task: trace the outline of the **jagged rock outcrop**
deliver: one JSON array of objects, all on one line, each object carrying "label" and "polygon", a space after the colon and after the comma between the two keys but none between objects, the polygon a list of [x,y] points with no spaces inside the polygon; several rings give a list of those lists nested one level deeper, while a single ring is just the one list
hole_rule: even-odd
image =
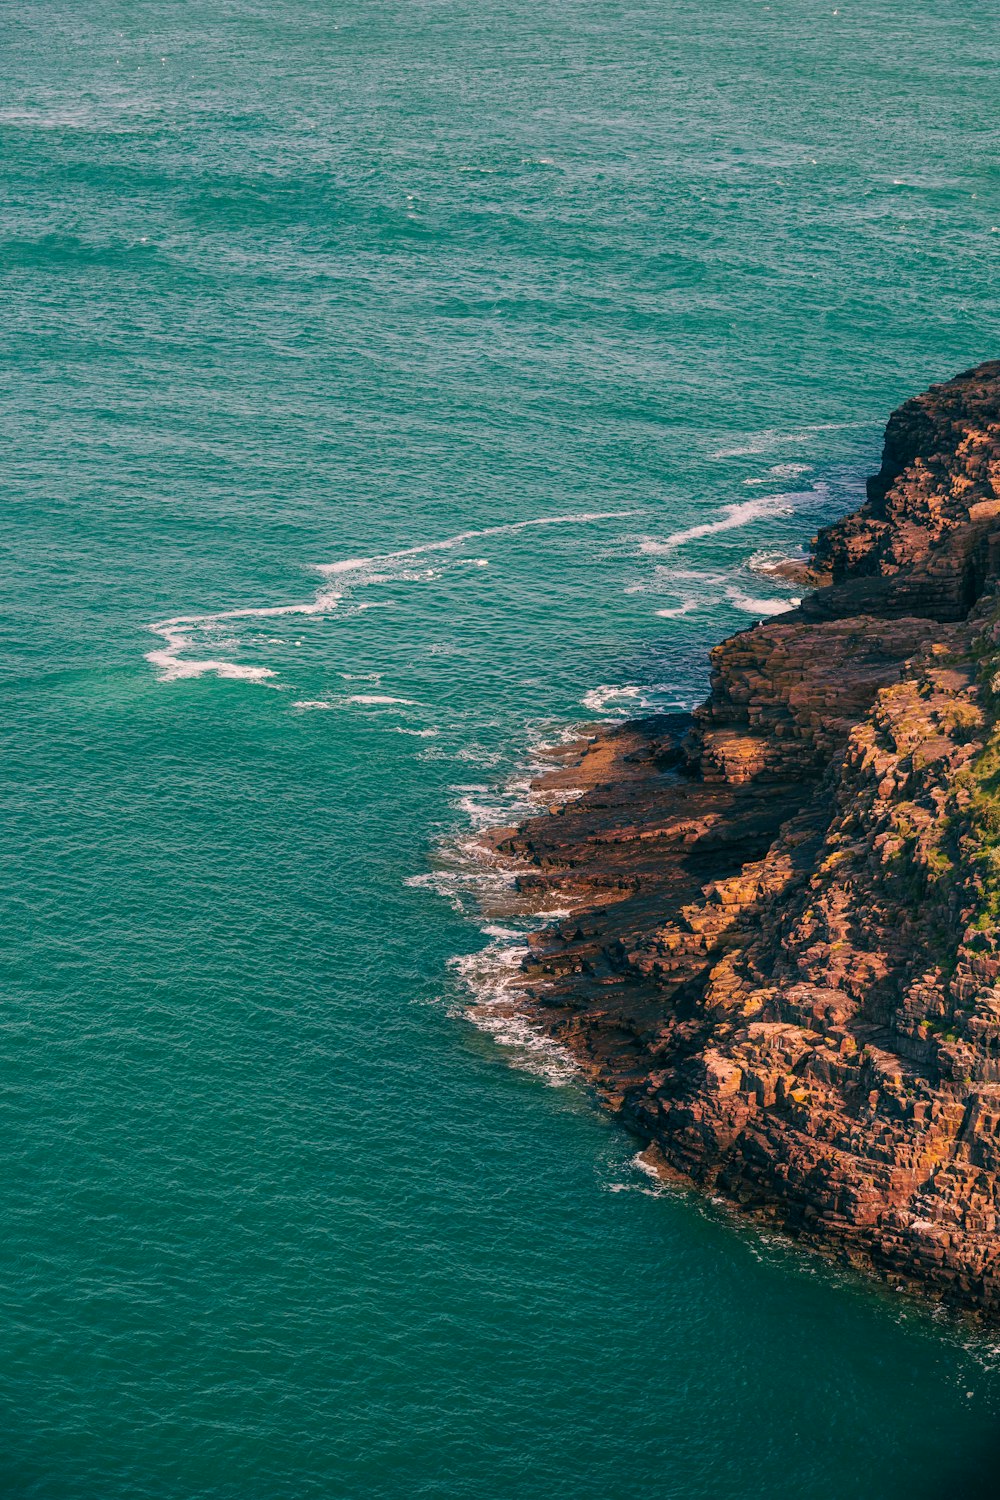
[{"label": "jagged rock outcrop", "polygon": [[862,508],[814,539],[812,569],[828,582],[793,611],[733,637],[713,650],[711,696],[693,716],[656,717],[604,730],[560,753],[546,785],[585,787],[584,795],[495,838],[496,849],[518,860],[524,898],[574,913],[534,936],[520,982],[532,1020],[571,1049],[607,1104],[648,1142],[655,1164],[778,1221],[795,1235],[994,1318],[1000,1315],[1000,558],[1000,361],[979,367],[906,403],[888,422],[883,462]]}]

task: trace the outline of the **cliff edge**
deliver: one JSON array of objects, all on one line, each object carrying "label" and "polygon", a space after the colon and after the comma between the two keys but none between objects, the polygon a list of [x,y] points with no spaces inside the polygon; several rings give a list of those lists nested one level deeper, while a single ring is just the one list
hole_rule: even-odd
[{"label": "cliff edge", "polygon": [[519,981],[532,1022],[570,1049],[606,1104],[649,1144],[653,1164],[779,1222],[794,1235],[993,1318],[1000,1316],[1000,491],[1000,361],[982,365],[907,402],[888,422],[881,471],[868,482],[866,504],[813,540],[812,576],[823,584],[794,610],[739,634],[713,649],[710,698],[691,716],[659,716],[605,729],[559,754],[540,788],[585,787],[577,799],[492,838],[497,851],[516,860],[524,899],[574,914],[534,935]]}]

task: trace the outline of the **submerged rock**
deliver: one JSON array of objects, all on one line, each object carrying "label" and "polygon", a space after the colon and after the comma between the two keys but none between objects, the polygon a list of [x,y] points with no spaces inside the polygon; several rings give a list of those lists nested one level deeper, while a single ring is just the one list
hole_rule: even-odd
[{"label": "submerged rock", "polygon": [[711,696],[692,716],[659,716],[600,730],[570,749],[542,785],[584,787],[582,796],[495,838],[497,850],[518,860],[520,890],[542,908],[567,906],[573,914],[534,936],[523,970],[524,1003],[534,1023],[571,1050],[605,1102],[648,1143],[647,1161],[778,1221],[794,1235],[993,1318],[1000,1316],[1000,527],[1000,361],[935,386],[894,413],[865,506],[814,539],[810,571],[826,583],[793,611],[734,636],[713,650]]}]

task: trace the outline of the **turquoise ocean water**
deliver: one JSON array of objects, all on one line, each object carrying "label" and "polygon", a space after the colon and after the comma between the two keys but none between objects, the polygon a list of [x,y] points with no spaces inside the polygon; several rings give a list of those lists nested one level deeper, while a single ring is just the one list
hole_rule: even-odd
[{"label": "turquoise ocean water", "polygon": [[487,931],[434,849],[509,811],[531,748],[566,725],[701,696],[709,644],[787,599],[748,560],[797,543],[856,502],[889,409],[928,383],[1000,352],[995,273],[1000,234],[996,10],[986,0],[564,3],[511,0],[24,2],[4,13],[0,103],[4,544],[0,1149],[0,1494],[54,1500],[283,1500],[409,1496],[440,1500],[886,1500],[1000,1493],[1000,1347],[733,1225],[719,1209],[655,1189],[632,1162],[636,1150],[546,1054],[500,1044],[461,1015],[485,945],[502,966],[508,929]]}]

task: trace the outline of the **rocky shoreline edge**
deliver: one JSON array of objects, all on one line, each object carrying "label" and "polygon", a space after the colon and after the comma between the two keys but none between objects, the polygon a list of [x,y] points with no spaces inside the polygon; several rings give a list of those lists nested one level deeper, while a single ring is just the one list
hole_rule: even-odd
[{"label": "rocky shoreline edge", "polygon": [[798,606],[714,647],[710,696],[693,714],[657,715],[598,729],[550,752],[552,768],[534,784],[545,811],[484,838],[513,874],[517,911],[566,913],[527,937],[527,953],[510,977],[512,1011],[572,1057],[605,1106],[644,1142],[643,1161],[665,1179],[698,1187],[837,1259],[995,1322],[1000,1318],[1000,530],[1000,360],[964,373],[907,402],[888,420],[882,464],[860,509],[819,533],[795,575],[809,591]]}]

